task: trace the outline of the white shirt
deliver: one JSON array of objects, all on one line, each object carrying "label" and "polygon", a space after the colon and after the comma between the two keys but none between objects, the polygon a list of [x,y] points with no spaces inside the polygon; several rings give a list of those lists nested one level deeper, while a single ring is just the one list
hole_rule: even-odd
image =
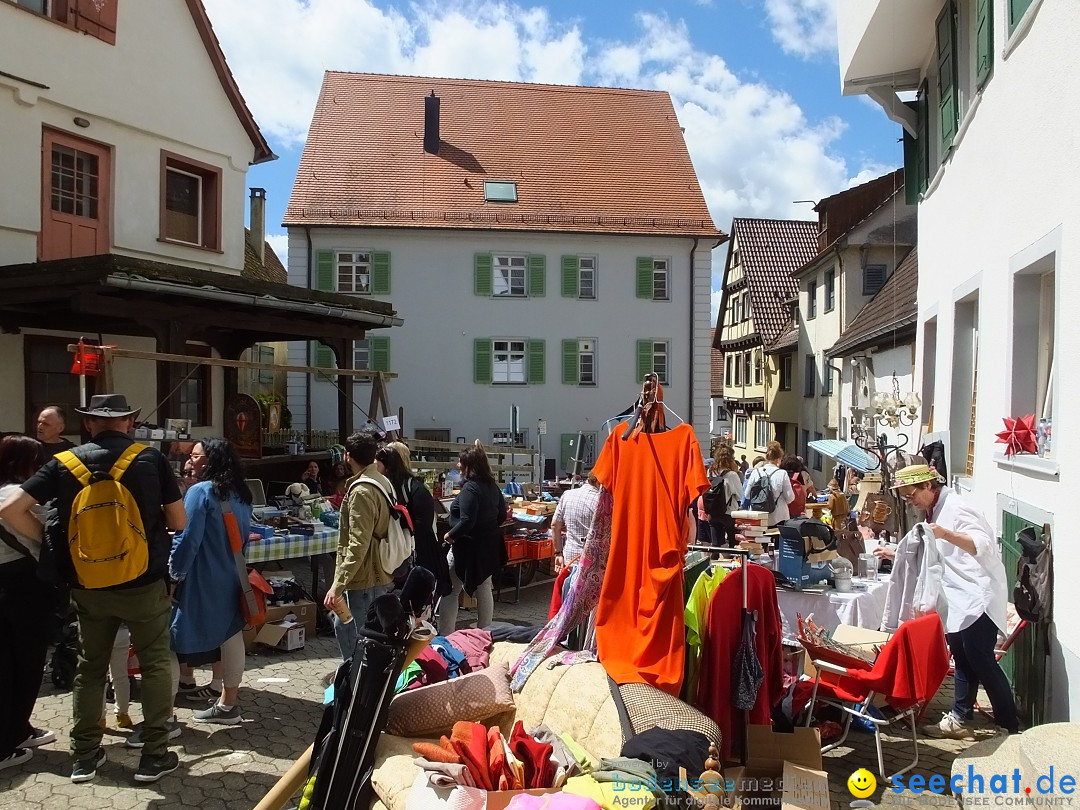
[{"label": "white shirt", "polygon": [[754,468],[749,474],[744,491],[744,498],[748,498],[751,488],[760,476],[767,476],[776,504],[768,519],[768,525],[773,526],[790,518],[788,505],[795,497],[787,472],[768,462],[761,466]]},{"label": "white shirt", "polygon": [[[20,541],[31,553],[35,561],[39,558],[41,543],[37,541],[27,537],[13,530],[10,526],[0,518],[0,523]],[[10,547],[7,543],[0,540],[0,564],[18,561],[26,557]],[[19,488],[19,484],[7,484],[0,487],[0,503]],[[37,505],[31,511],[44,525],[46,512],[45,506]]]},{"label": "white shirt", "polygon": [[943,485],[936,505],[928,522],[935,523],[947,529],[970,536],[976,545],[976,554],[972,555],[940,537],[937,541],[943,567],[942,586],[948,605],[948,615],[945,622],[945,633],[956,633],[972,625],[983,613],[987,614],[1001,632],[1006,635],[1007,581],[997,542],[989,523],[978,510],[949,487]]}]

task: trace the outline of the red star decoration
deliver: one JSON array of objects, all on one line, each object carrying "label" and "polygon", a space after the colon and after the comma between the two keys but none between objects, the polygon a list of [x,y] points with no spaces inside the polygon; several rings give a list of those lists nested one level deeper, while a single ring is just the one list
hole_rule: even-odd
[{"label": "red star decoration", "polygon": [[1037,449],[1035,421],[1035,414],[1031,414],[1015,418],[1004,418],[1005,430],[997,433],[996,443],[1005,444],[1005,456],[1009,457],[1021,452],[1036,453]]}]

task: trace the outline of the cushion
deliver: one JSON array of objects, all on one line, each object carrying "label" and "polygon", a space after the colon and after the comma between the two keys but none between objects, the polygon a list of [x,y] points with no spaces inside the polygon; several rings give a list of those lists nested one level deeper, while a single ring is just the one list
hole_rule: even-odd
[{"label": "cushion", "polygon": [[399,736],[419,737],[449,733],[457,721],[482,722],[514,708],[514,701],[509,686],[509,675],[506,666],[494,666],[451,680],[406,691],[394,697],[390,704],[386,729],[387,733]]},{"label": "cushion", "polygon": [[648,684],[640,683],[627,683],[618,686],[619,694],[624,704],[632,732],[635,736],[655,727],[671,730],[683,730],[699,732],[720,749],[721,743],[721,730],[712,719],[680,700]]}]

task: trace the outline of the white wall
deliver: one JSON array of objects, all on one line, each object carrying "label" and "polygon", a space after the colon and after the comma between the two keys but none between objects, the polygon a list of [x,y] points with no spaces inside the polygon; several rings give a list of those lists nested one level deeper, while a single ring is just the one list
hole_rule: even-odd
[{"label": "white wall", "polygon": [[[1003,428],[1002,417],[1019,415],[1011,412],[1014,374],[1012,294],[1015,271],[1048,255],[1054,261],[1057,287],[1056,354],[1062,367],[1080,348],[1079,321],[1070,315],[1080,309],[1080,198],[1075,194],[1080,162],[1075,133],[1080,130],[1080,90],[1068,66],[1075,65],[1080,16],[1075,4],[1043,2],[1028,32],[1016,42],[1007,42],[1002,3],[996,4],[995,71],[960,131],[962,135],[919,210],[919,294],[921,323],[936,317],[935,426],[940,429],[955,400],[971,395],[950,383],[964,371],[954,363],[956,301],[977,293],[979,304],[979,364],[975,460],[970,495],[1000,527],[999,493],[1007,493],[1021,511],[1032,507],[1053,515],[1079,485],[1077,471],[1063,462],[1080,452],[1080,433],[1075,428],[1080,377],[1058,373],[1054,394],[1054,459],[1033,471],[1001,462],[994,434]],[[1080,706],[1080,623],[1068,620],[1080,607],[1080,598],[1070,575],[1080,567],[1080,546],[1068,541],[1067,523],[1059,523],[1054,565],[1059,573],[1055,590],[1056,634],[1054,657],[1057,678],[1052,685],[1052,719],[1065,719],[1069,706]],[[968,432],[962,419],[953,419],[948,429]],[[925,391],[921,358],[916,383]]]},{"label": "white wall", "polygon": [[[389,383],[390,408],[404,407],[406,434],[425,428],[448,428],[452,437],[490,439],[490,430],[508,428],[510,404],[518,404],[530,444],[535,444],[537,419],[548,422],[543,454],[556,457],[559,434],[595,430],[601,443],[606,434],[603,422],[633,404],[641,386],[636,377],[636,339],[654,338],[670,340],[671,372],[663,395],[672,412],[686,422],[693,418],[699,442],[708,450],[711,329],[709,310],[712,240],[698,242],[692,280],[688,269],[693,239],[519,233],[312,229],[313,250],[336,248],[387,250],[391,252],[391,300],[404,322],[404,327],[370,333],[390,338],[391,369],[400,375]],[[473,383],[473,340],[488,337],[543,338],[546,342],[546,382],[541,385],[503,386]],[[473,295],[474,253],[493,251],[547,255],[546,295],[541,298],[499,300]],[[312,388],[311,426],[319,430],[337,427],[337,399],[332,384],[292,374],[289,381],[289,404],[298,427],[308,423],[305,402],[307,385]],[[596,387],[562,384],[561,339],[596,338]],[[597,299],[587,301],[561,297],[561,255],[593,255],[597,257]],[[671,259],[671,301],[657,302],[635,298],[635,257],[647,255]],[[289,283],[308,285],[308,249],[304,229],[291,228],[289,248]],[[366,410],[370,394],[367,382],[353,384],[357,403]],[[306,344],[291,343],[290,364],[307,362]],[[354,421],[361,424],[364,418],[357,410]],[[696,345],[690,355],[691,329]]]}]

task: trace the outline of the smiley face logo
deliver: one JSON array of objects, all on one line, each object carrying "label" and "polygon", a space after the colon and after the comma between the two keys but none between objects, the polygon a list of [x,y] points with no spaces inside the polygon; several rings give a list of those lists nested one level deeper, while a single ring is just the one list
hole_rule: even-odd
[{"label": "smiley face logo", "polygon": [[876,779],[870,771],[864,768],[860,768],[851,774],[847,782],[850,793],[857,798],[867,798],[876,790]]}]

